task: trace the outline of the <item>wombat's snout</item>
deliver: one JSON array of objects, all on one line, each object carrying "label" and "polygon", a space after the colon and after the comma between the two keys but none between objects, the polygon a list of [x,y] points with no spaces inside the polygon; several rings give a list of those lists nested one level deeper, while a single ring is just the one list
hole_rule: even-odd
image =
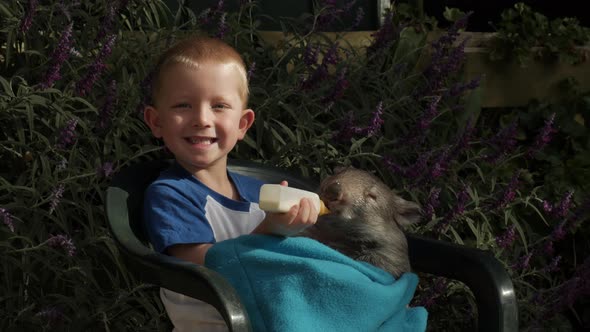
[{"label": "wombat's snout", "polygon": [[328,207],[329,208],[330,208],[331,202],[341,201],[343,193],[341,184],[337,181],[328,184],[322,188],[321,189],[320,195],[321,199],[325,202]]}]

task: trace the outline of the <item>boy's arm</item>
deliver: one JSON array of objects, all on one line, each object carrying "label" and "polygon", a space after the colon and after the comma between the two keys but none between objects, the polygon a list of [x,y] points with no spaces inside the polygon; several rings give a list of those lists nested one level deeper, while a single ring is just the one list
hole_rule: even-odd
[{"label": "boy's arm", "polygon": [[207,243],[201,244],[179,244],[173,245],[166,249],[166,253],[169,255],[188,261],[201,265],[204,265],[205,260],[205,256],[208,250],[213,244]]},{"label": "boy's arm", "polygon": [[[264,220],[252,231],[252,234],[268,234],[290,236],[298,233],[304,229],[312,225],[317,221],[318,213],[310,199],[304,198],[299,205],[295,205],[287,213],[268,213]],[[207,243],[202,244],[178,244],[170,246],[166,250],[166,254],[204,266],[206,253],[213,244]]]}]

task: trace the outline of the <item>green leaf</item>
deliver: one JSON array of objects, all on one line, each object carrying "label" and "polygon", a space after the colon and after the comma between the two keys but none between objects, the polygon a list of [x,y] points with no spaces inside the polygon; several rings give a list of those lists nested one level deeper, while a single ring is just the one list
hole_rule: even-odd
[{"label": "green leaf", "polygon": [[419,31],[413,27],[403,28],[400,34],[399,41],[395,50],[393,58],[393,63],[400,63],[405,62],[409,63],[410,68],[414,66],[418,61],[421,54],[421,50],[425,43],[427,35],[423,32]]}]

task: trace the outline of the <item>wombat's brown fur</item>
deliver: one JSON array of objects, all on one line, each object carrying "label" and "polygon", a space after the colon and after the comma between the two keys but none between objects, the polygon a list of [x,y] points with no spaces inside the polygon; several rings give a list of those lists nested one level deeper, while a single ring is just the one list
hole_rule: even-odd
[{"label": "wombat's brown fur", "polygon": [[354,168],[340,168],[335,170],[335,174],[324,179],[320,185],[319,194],[331,213],[319,217],[317,223],[304,231],[301,235],[312,238],[354,259],[367,262],[385,270],[397,277],[406,272],[410,271],[407,242],[401,226],[420,220],[420,207],[415,203],[407,201],[400,197],[375,176],[367,172]]}]

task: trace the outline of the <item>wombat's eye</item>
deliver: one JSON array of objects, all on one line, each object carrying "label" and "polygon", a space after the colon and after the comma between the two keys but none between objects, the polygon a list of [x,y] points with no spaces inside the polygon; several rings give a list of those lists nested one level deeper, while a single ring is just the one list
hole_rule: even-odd
[{"label": "wombat's eye", "polygon": [[324,190],[323,195],[330,201],[337,200],[340,198],[341,190],[341,184],[338,182],[333,182],[328,185]]}]

